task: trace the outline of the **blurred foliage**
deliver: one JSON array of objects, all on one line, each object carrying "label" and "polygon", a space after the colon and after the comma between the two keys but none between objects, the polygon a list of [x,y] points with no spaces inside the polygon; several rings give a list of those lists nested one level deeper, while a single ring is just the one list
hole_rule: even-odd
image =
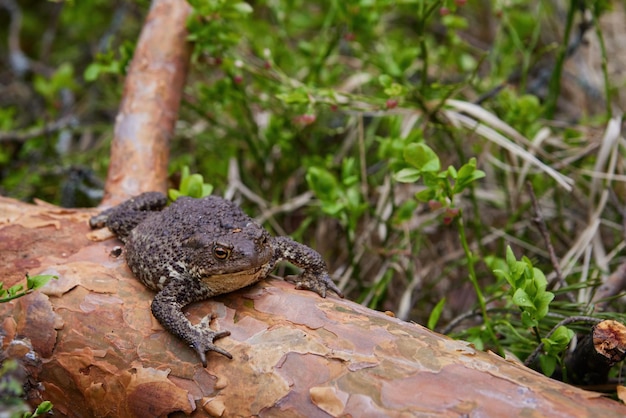
[{"label": "blurred foliage", "polygon": [[[0,352],[1,361],[0,362],[0,415],[14,417],[33,418],[46,415],[51,411],[53,406],[51,402],[47,401],[41,402],[32,413],[32,409],[28,406],[24,399],[25,392],[24,387],[26,383],[25,374],[23,370],[23,366],[16,360],[12,358],[5,358],[4,353]],[[58,276],[48,275],[40,275],[30,276],[26,274],[26,290],[22,284],[17,284],[5,289],[3,282],[0,282],[0,303],[5,303],[17,298],[22,297],[42,287],[53,279],[58,279]]]},{"label": "blurred foliage", "polygon": [[0,411],[5,417],[20,418],[33,418],[47,416],[52,413],[53,405],[50,401],[43,401],[33,410],[24,400],[24,377],[25,373],[22,366],[14,359],[5,359],[0,365]]},{"label": "blurred foliage", "polygon": [[[376,0],[339,1],[269,0],[250,1],[190,0],[195,10],[187,25],[194,52],[171,156],[172,188],[184,194],[206,194],[209,182],[218,194],[229,192],[250,213],[258,214],[275,233],[288,233],[322,252],[336,278],[352,299],[473,341],[480,348],[504,348],[525,359],[543,338],[546,350],[539,360],[544,371],[554,370],[571,335],[565,327],[545,337],[563,316],[594,314],[593,288],[623,261],[624,164],[616,159],[623,139],[605,150],[599,140],[614,108],[619,108],[618,91],[624,82],[606,64],[611,62],[600,17],[624,12],[617,1],[550,1]],[[5,1],[0,17],[0,52],[0,193],[25,200],[39,198],[71,206],[96,204],[108,163],[108,151],[126,69],[150,2],[85,0],[68,2]],[[525,183],[530,183],[540,200],[556,255],[560,258],[566,279],[555,286],[555,268],[537,227]],[[587,78],[569,63],[594,53],[595,77]],[[523,264],[524,279],[507,280],[510,269]],[[597,241],[585,240],[588,225],[596,225]],[[614,302],[606,315],[623,315],[623,306]],[[572,192],[557,180],[558,172],[572,180]],[[17,36],[10,28],[19,13],[22,19]],[[597,40],[597,47],[588,46],[587,37]],[[284,204],[291,210],[268,210]]]}]

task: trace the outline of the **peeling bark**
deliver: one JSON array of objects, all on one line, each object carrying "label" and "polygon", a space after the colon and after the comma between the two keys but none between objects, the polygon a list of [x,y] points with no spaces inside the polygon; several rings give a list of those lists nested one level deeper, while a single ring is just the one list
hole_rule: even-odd
[{"label": "peeling bark", "polygon": [[59,276],[39,291],[0,306],[0,328],[3,351],[18,359],[29,359],[29,376],[42,382],[43,390],[31,389],[32,401],[52,400],[57,416],[85,417],[116,416],[164,416],[174,413],[196,416],[292,416],[297,417],[356,416],[362,417],[435,415],[440,416],[584,416],[625,417],[626,406],[592,393],[547,378],[523,366],[489,353],[479,352],[466,342],[454,341],[423,328],[335,297],[323,299],[311,292],[295,290],[292,284],[272,279],[234,293],[193,305],[186,311],[193,323],[212,313],[217,315],[214,327],[231,330],[232,334],[217,343],[234,355],[233,360],[211,353],[207,369],[202,367],[191,349],[161,328],[151,315],[149,305],[154,294],[133,277],[122,258],[110,254],[120,242],[89,230],[87,219],[97,211],[73,210],[26,204],[0,197],[0,252],[3,261],[2,276],[8,286],[23,280],[24,274],[54,274]]}]

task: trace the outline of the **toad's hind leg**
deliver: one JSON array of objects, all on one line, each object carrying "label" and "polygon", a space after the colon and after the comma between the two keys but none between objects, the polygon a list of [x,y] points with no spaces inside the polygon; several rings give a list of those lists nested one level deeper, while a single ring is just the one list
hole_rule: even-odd
[{"label": "toad's hind leg", "polygon": [[106,210],[91,218],[89,224],[92,229],[99,228],[106,226],[117,236],[123,240],[127,237],[131,230],[148,217],[153,212],[162,210],[167,204],[167,197],[163,194],[159,192],[146,192],[122,203],[116,206]]}]

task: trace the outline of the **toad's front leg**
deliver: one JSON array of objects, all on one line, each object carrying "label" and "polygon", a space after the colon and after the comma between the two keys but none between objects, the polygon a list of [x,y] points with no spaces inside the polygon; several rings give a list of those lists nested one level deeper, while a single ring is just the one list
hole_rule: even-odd
[{"label": "toad's front leg", "polygon": [[207,367],[206,351],[214,351],[232,359],[232,355],[225,350],[213,344],[214,340],[230,335],[230,331],[214,331],[209,328],[210,318],[205,318],[199,325],[192,325],[182,312],[182,308],[191,303],[197,301],[204,300],[215,295],[209,289],[194,280],[171,279],[167,285],[155,296],[151,306],[153,314],[165,329],[189,344],[198,354],[204,367]]},{"label": "toad's front leg", "polygon": [[302,269],[301,275],[284,277],[286,280],[295,284],[297,289],[305,289],[313,291],[325,298],[328,290],[334,291],[337,295],[343,298],[343,294],[333,281],[329,275],[326,264],[320,254],[309,247],[295,241],[288,237],[282,236],[273,238],[273,242],[275,254],[275,262],[283,260],[287,261]]}]

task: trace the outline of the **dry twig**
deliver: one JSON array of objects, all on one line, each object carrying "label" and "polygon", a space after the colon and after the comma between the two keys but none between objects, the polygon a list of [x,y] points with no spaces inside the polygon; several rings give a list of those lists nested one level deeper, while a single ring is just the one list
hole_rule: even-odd
[{"label": "dry twig", "polygon": [[550,259],[556,274],[555,278],[549,283],[548,288],[551,289],[558,283],[560,287],[566,286],[561,270],[558,258],[556,255],[554,248],[551,242],[549,233],[539,205],[531,183],[527,182],[527,187],[531,200],[535,215],[532,219],[533,222],[537,227],[544,241],[549,254]]}]

